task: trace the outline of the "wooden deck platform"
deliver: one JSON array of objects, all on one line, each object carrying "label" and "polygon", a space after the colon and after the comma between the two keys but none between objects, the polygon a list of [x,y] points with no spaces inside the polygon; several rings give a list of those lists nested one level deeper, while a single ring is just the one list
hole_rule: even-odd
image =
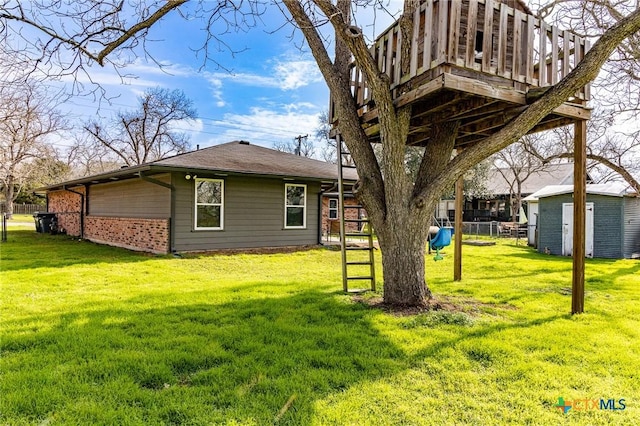
[{"label": "wooden deck platform", "polygon": [[[455,146],[462,146],[480,141],[499,130],[526,107],[540,96],[544,89],[552,86],[569,73],[581,60],[589,47],[588,42],[575,34],[551,26],[531,15],[495,0],[422,0],[414,13],[414,32],[412,37],[410,64],[406,73],[401,72],[401,34],[399,24],[395,23],[378,37],[371,50],[380,70],[390,76],[390,86],[396,106],[412,105],[412,116],[408,144],[421,146],[429,142],[431,128],[435,123],[454,120],[461,121]],[[586,106],[590,96],[589,86],[585,86],[532,129],[531,133],[554,128],[590,118],[590,109]],[[357,103],[362,125],[373,143],[379,140],[378,113],[366,80],[358,66],[351,64],[352,93]],[[335,128],[337,122],[332,104],[330,111],[330,119]]]}]

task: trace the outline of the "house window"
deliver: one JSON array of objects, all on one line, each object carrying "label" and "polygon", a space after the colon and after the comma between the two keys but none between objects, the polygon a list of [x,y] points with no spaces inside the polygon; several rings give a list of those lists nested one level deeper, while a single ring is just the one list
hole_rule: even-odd
[{"label": "house window", "polygon": [[337,219],[338,217],[338,200],[336,199],[329,199],[329,203],[328,216],[329,219]]},{"label": "house window", "polygon": [[195,229],[218,230],[223,229],[224,203],[224,181],[215,179],[195,179]]},{"label": "house window", "polygon": [[306,185],[300,184],[285,184],[285,228],[295,229],[306,228]]}]

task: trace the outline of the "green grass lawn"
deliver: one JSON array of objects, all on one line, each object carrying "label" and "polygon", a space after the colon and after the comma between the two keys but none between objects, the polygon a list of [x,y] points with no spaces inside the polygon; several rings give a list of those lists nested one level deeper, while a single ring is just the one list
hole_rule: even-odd
[{"label": "green grass lawn", "polygon": [[[585,315],[570,316],[571,259],[542,255],[506,239],[491,247],[463,246],[463,282],[452,282],[452,248],[445,249],[445,260],[436,263],[427,257],[427,278],[436,296],[461,308],[458,312],[439,311],[399,317],[341,294],[340,252],[323,249],[285,254],[248,254],[174,257],[141,254],[11,227],[8,242],[1,244],[1,294],[0,423],[9,425],[48,424],[108,425],[163,424],[421,425],[483,425],[506,424],[557,425],[640,424],[640,261],[587,260]],[[624,400],[625,410],[578,410],[584,403],[564,414],[555,407],[560,396],[566,401],[606,399]]]},{"label": "green grass lawn", "polygon": [[8,221],[17,222],[34,223],[34,219],[33,215],[29,214],[15,214],[11,217],[13,218]]}]

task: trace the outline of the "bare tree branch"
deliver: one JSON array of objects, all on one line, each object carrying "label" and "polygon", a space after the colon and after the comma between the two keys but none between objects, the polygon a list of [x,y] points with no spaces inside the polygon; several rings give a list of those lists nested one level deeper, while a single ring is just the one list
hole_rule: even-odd
[{"label": "bare tree branch", "polygon": [[168,156],[186,151],[189,145],[187,136],[176,131],[173,127],[178,122],[195,119],[196,113],[191,101],[179,90],[170,91],[166,89],[157,88],[146,91],[139,99],[140,105],[139,111],[121,112],[117,114],[110,126],[106,127],[94,121],[85,124],[84,129],[102,146],[110,151],[124,162],[128,166],[140,164],[164,158]]}]

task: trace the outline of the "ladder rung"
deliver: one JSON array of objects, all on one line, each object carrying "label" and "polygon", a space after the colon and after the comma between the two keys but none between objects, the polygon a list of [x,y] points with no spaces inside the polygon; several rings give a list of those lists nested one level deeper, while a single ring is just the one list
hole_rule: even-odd
[{"label": "ladder rung", "polygon": [[355,169],[357,167],[354,165],[341,164],[341,167],[346,168],[351,168]]},{"label": "ladder rung", "polygon": [[371,265],[372,263],[368,261],[353,261],[349,262],[346,262],[347,265]]},{"label": "ladder rung", "polygon": [[367,237],[372,236],[372,234],[368,233],[345,233],[345,236],[350,237]]},{"label": "ladder rung", "polygon": [[370,276],[356,276],[352,277],[347,277],[347,280],[370,280],[373,278]]},{"label": "ladder rung", "polygon": [[365,208],[361,205],[345,205],[343,206],[346,210],[346,208],[355,208],[353,209],[357,208],[358,209]]},{"label": "ladder rung", "polygon": [[347,222],[367,223],[369,223],[369,219],[346,219],[345,217],[344,221]]},{"label": "ladder rung", "polygon": [[347,250],[373,250],[373,247],[367,247],[353,246],[349,246],[344,248]]}]

